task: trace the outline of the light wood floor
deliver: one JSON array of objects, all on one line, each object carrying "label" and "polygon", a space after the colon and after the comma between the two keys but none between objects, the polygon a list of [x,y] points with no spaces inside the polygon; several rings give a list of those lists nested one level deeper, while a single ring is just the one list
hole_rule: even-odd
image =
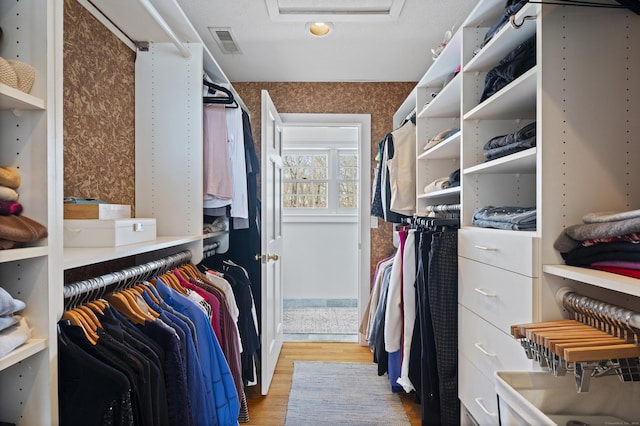
[{"label": "light wood floor", "polygon": [[[270,389],[267,396],[261,396],[258,386],[247,388],[247,394],[250,422],[247,424],[266,426],[278,426],[284,425],[290,389],[292,380],[293,364],[294,360],[313,361],[352,362],[372,362],[372,354],[368,348],[354,343],[308,342],[285,342],[283,346]],[[414,402],[413,395],[399,394],[412,425],[421,425],[420,406]]]}]

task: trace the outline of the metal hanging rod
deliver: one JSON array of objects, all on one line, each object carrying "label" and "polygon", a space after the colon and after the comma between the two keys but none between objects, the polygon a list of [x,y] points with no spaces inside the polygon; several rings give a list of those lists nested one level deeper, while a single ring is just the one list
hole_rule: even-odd
[{"label": "metal hanging rod", "polygon": [[558,290],[556,294],[556,300],[573,313],[577,315],[586,316],[597,322],[609,320],[611,324],[618,326],[625,327],[629,326],[640,330],[640,314],[636,312],[592,298],[578,294],[571,287],[563,287]]},{"label": "metal hanging rod", "polygon": [[519,340],[528,358],[538,362],[540,366],[547,368],[556,376],[564,376],[568,371],[573,373],[578,392],[588,392],[591,378],[616,375],[624,382],[640,382],[640,314],[630,310],[579,294],[569,287],[562,287],[556,293],[556,300],[572,314],[573,319],[542,322],[512,326],[511,334]]},{"label": "metal hanging rod", "polygon": [[156,22],[171,40],[176,47],[180,52],[183,57],[188,59],[191,57],[191,53],[183,44],[179,39],[175,33],[156,9],[149,0],[138,0],[141,5],[147,12]]},{"label": "metal hanging rod", "polygon": [[92,300],[105,294],[107,287],[114,285],[121,289],[145,280],[157,275],[161,275],[175,267],[186,263],[190,261],[192,256],[190,250],[186,250],[169,256],[146,263],[110,273],[97,277],[79,281],[65,285],[63,293],[66,309],[77,306],[79,301]]}]

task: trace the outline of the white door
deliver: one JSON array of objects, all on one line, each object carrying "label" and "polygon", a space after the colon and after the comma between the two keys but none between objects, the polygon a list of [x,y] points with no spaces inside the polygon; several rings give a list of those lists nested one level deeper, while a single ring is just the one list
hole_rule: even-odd
[{"label": "white door", "polygon": [[283,329],[282,254],[282,161],[281,157],[282,135],[282,121],[267,91],[262,90],[262,96],[261,139],[262,143],[261,194],[262,205],[261,214],[261,276],[262,280],[261,299],[262,308],[261,329],[261,393],[266,395],[270,386],[283,342]]}]

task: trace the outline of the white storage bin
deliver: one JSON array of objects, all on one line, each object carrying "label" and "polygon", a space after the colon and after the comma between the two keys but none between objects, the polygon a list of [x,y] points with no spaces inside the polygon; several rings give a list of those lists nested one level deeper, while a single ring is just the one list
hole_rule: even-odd
[{"label": "white storage bin", "polygon": [[64,247],[113,247],[144,242],[148,241],[152,241],[156,239],[156,222],[155,218],[132,218],[128,219],[101,220],[85,219],[76,219],[64,220]]},{"label": "white storage bin", "polygon": [[496,390],[498,394],[500,417],[500,424],[505,426],[522,425],[563,425],[572,420],[593,426],[598,425],[630,425],[640,423],[640,382],[623,382],[616,376],[591,378],[588,392],[577,393],[575,379],[572,373],[557,377],[548,372],[498,371],[494,374],[496,378]]}]

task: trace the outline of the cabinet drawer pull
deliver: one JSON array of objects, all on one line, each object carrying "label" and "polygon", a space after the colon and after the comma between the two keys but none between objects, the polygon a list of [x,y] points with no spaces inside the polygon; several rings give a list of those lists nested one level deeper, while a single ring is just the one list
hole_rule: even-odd
[{"label": "cabinet drawer pull", "polygon": [[496,417],[498,415],[495,413],[490,411],[484,406],[483,399],[479,397],[475,398],[475,401],[480,408],[484,411],[485,414],[492,417]]},{"label": "cabinet drawer pull", "polygon": [[497,355],[494,353],[488,352],[487,350],[483,348],[480,342],[478,342],[473,345],[477,348],[477,349],[485,355],[489,357],[494,357]]},{"label": "cabinet drawer pull", "polygon": [[474,247],[480,250],[489,251],[497,251],[497,248],[484,246],[482,245],[474,245]]},{"label": "cabinet drawer pull", "polygon": [[495,294],[489,293],[479,288],[474,288],[475,291],[482,295],[486,297],[497,297],[497,295]]}]

